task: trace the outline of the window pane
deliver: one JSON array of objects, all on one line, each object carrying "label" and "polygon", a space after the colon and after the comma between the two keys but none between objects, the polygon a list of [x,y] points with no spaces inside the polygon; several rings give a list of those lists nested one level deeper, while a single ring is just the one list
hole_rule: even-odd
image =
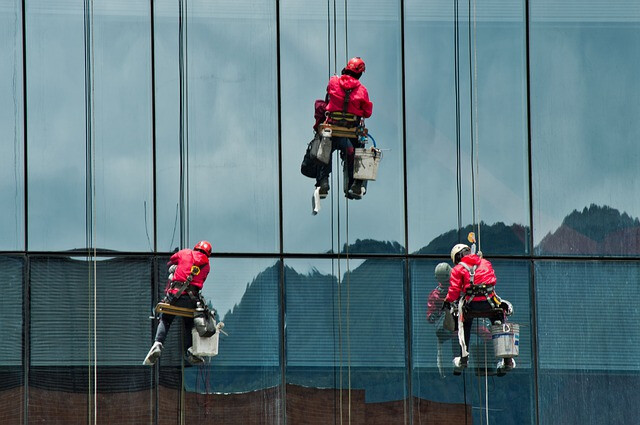
[{"label": "window pane", "polygon": [[640,11],[637,2],[613,1],[564,1],[534,0],[531,4],[530,38],[532,151],[534,192],[534,239],[538,253],[544,255],[640,255],[640,224],[637,218],[640,214],[640,199],[631,195],[640,192],[637,164],[640,159],[640,123],[637,119],[640,109],[637,97],[631,94],[640,92],[640,80],[636,77],[640,71]]},{"label": "window pane", "polygon": [[86,180],[85,68],[83,1],[75,0],[53,6],[47,0],[31,0],[26,3],[27,100],[28,110],[28,161],[27,170],[29,186],[28,212],[29,248],[37,251],[74,249],[85,247],[85,206],[86,202],[85,185]]},{"label": "window pane", "polygon": [[459,74],[460,152],[461,177],[460,200],[463,226],[474,220],[474,184],[476,209],[475,222],[489,223],[482,230],[493,254],[523,254],[528,246],[526,228],[529,224],[527,154],[525,55],[523,3],[498,0],[472,10],[470,23],[468,7],[460,5],[458,11],[458,58],[456,54],[454,8],[446,2],[408,2],[406,34],[407,115],[407,155],[410,252],[445,253],[449,251],[434,239],[448,230],[457,230],[457,204],[456,60]]},{"label": "window pane", "polygon": [[[539,356],[539,402],[541,423],[566,424],[634,423],[640,412],[634,392],[619,389],[635,388],[639,385],[637,353],[640,345],[640,332],[637,326],[640,314],[631,301],[631,308],[621,298],[621,294],[636,294],[640,289],[640,268],[637,263],[596,261],[582,262],[565,262],[539,261],[535,265]],[[598,400],[598,405],[607,406],[606,412],[593,408],[593,400]]]},{"label": "window pane", "polygon": [[427,301],[431,292],[437,288],[434,272],[438,260],[413,260],[411,264],[412,309],[413,333],[413,367],[414,421],[417,417],[421,423],[432,424],[440,423],[441,417],[434,414],[434,410],[447,412],[459,422],[465,422],[465,416],[474,423],[483,423],[486,419],[485,405],[489,404],[489,423],[520,424],[535,424],[534,378],[531,360],[531,335],[529,285],[529,262],[498,260],[492,261],[498,280],[496,291],[501,297],[510,301],[514,307],[514,314],[508,321],[520,324],[520,346],[517,368],[504,377],[495,377],[497,360],[494,356],[488,321],[474,319],[470,347],[470,364],[461,378],[453,375],[452,358],[461,354],[456,334],[445,330],[442,325],[442,315],[432,323],[427,320]]},{"label": "window pane", "polygon": [[122,1],[96,2],[93,19],[93,59],[92,77],[95,84],[93,91],[93,126],[95,141],[95,185],[92,189],[95,197],[95,246],[112,250],[133,251],[153,251],[153,216],[152,175],[150,33],[149,2],[142,0],[128,1],[124,7]]},{"label": "window pane", "polygon": [[[46,421],[47,407],[53,400],[67,410],[71,418],[85,417],[89,395],[96,388],[102,395],[98,408],[100,415],[116,414],[149,420],[154,411],[151,407],[151,373],[140,365],[146,353],[151,330],[148,310],[141,308],[151,296],[151,265],[148,259],[119,258],[115,259],[100,258],[94,263],[85,259],[61,257],[34,257],[30,262],[31,294],[31,355],[29,403],[31,421]],[[126,279],[122,276],[135,276],[134,280]],[[97,374],[97,380],[93,381],[93,374]],[[94,281],[93,270],[97,273]]]},{"label": "window pane", "polygon": [[445,246],[438,248],[428,247],[430,241],[450,229],[457,229],[458,217],[456,183],[456,104],[455,87],[453,6],[448,2],[406,0],[405,5],[405,52],[406,100],[407,197],[410,252],[441,253],[447,252]]},{"label": "window pane", "polygon": [[369,259],[365,260],[349,260],[349,270],[345,261],[317,260],[287,260],[286,279],[287,419],[296,422],[303,418],[320,423],[339,422],[350,417],[376,418],[376,423],[401,424],[406,422],[407,391],[404,326],[404,263],[400,260]]},{"label": "window pane", "polygon": [[[398,248],[394,242],[404,245],[404,191],[402,187],[402,116],[400,38],[400,9],[397,1],[348,1],[347,20],[348,52],[345,52],[345,35],[344,6],[338,5],[335,10],[337,18],[333,20],[333,9],[327,10],[327,4],[315,2],[285,2],[282,7],[281,59],[283,135],[283,210],[285,252],[326,252],[343,244],[346,238],[347,219],[351,242],[364,239],[393,242],[389,244],[360,245],[358,253],[395,252]],[[362,200],[350,202],[348,214],[345,208],[341,162],[335,153],[330,183],[330,197],[322,202],[322,209],[317,216],[312,216],[310,199],[316,182],[300,174],[300,166],[307,144],[313,137],[314,101],[325,97],[329,75],[338,72],[346,65],[347,53],[351,56],[361,56],[367,65],[361,80],[374,104],[372,117],[366,122],[372,136],[384,151],[377,178],[368,184],[367,193]],[[329,40],[327,36],[328,26],[332,27],[336,27],[337,56],[333,51],[333,28]]]},{"label": "window pane", "polygon": [[[331,219],[333,211],[331,197],[321,203],[321,212],[314,217],[311,213],[311,197],[315,187],[315,180],[303,176],[300,171],[300,165],[306,150],[308,142],[313,138],[314,112],[314,100],[324,99],[328,79],[333,70],[328,62],[327,43],[327,5],[320,2],[305,0],[282,0],[280,7],[280,37],[281,59],[280,73],[281,77],[282,139],[282,182],[284,251],[289,252],[326,252],[336,248],[332,243],[334,232]],[[339,192],[333,172],[334,179],[330,182],[332,195]],[[334,163],[339,163],[334,155]]]},{"label": "window pane", "polygon": [[215,251],[230,252],[274,252],[279,250],[278,197],[278,137],[277,120],[275,7],[273,1],[262,0],[250,2],[221,1],[214,4],[208,1],[189,2],[187,9],[187,84],[188,132],[189,240],[207,238],[212,240]]},{"label": "window pane", "polygon": [[22,18],[20,1],[4,0],[0,2],[0,75],[4,76],[0,82],[0,148],[0,232],[3,236],[0,240],[0,250],[22,250],[24,246],[24,175],[23,88],[22,45]]}]

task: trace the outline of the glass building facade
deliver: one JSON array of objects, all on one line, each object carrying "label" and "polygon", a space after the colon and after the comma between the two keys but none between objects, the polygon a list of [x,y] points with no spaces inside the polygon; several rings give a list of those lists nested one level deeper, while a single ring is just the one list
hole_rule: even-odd
[{"label": "glass building facade", "polygon": [[[488,424],[613,424],[638,422],[640,407],[634,389],[640,385],[638,308],[634,300],[640,285],[640,96],[640,3],[626,0],[332,0],[59,0],[0,0],[0,268],[5,286],[0,302],[0,424]],[[317,216],[310,213],[314,181],[300,174],[300,163],[312,134],[314,100],[324,97],[327,80],[353,56],[363,57],[368,68],[362,79],[375,105],[367,126],[385,155],[364,199],[348,202],[343,195],[340,161],[336,153],[330,193]],[[518,368],[499,378],[486,325],[479,320],[472,333],[470,365],[460,377],[452,374],[451,359],[457,352],[456,340],[426,320],[427,298],[436,285],[434,269],[472,229],[498,277],[497,292],[515,306],[513,321],[521,325]],[[202,366],[189,367],[183,360],[179,325],[172,328],[158,367],[141,366],[158,324],[149,317],[166,284],[168,256],[203,239],[213,242],[212,270],[203,290],[225,325],[218,355]]]}]

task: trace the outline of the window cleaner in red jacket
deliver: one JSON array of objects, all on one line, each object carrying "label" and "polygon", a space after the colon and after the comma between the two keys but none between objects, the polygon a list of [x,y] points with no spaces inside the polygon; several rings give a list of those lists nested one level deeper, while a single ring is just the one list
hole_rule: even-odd
[{"label": "window cleaner in red jacket", "polygon": [[[357,127],[363,118],[369,118],[372,113],[373,105],[369,98],[367,89],[359,80],[366,68],[363,60],[359,57],[354,57],[348,61],[340,76],[331,76],[327,87],[326,110],[328,123],[333,123],[341,126],[352,127]],[[366,190],[366,185],[360,180],[354,180],[353,175],[354,153],[356,147],[364,147],[357,138],[332,137],[332,151],[340,149],[347,164],[348,176],[348,183],[345,189],[345,195],[351,199],[361,199]],[[329,177],[332,167],[331,161],[329,164],[319,166],[316,178],[316,187],[320,188],[319,193],[321,198],[327,197],[329,189]],[[316,101],[316,123],[314,130],[324,118],[324,113],[321,109],[323,105],[319,105]],[[349,121],[335,121],[338,112],[354,115],[355,120]]]},{"label": "window cleaner in red jacket", "polygon": [[[212,251],[212,245],[207,241],[200,241],[195,245],[193,250],[189,249],[183,249],[173,254],[167,264],[170,272],[169,281],[165,290],[165,301],[175,306],[195,309],[200,298],[200,291],[210,271],[209,257]],[[161,313],[154,343],[144,361],[143,365],[152,365],[156,363],[161,354],[166,336],[173,321],[176,316],[168,314]],[[188,348],[186,354],[187,361],[193,364],[201,363],[205,360],[191,353],[192,340],[191,331],[194,319],[183,317],[184,333],[184,346]]]},{"label": "window cleaner in red jacket", "polygon": [[[451,251],[451,258],[455,266],[451,271],[448,292],[443,307],[447,309],[451,308],[453,303],[459,303],[457,308],[459,320],[463,322],[462,329],[458,329],[459,340],[461,348],[461,357],[454,357],[454,374],[459,374],[468,364],[468,349],[472,325],[474,317],[485,317],[490,319],[493,324],[503,323],[505,315],[510,315],[512,311],[511,304],[507,301],[501,300],[496,294],[494,288],[497,280],[492,264],[481,256],[471,253],[471,249],[466,244],[456,244]],[[498,364],[498,373],[501,374],[515,367],[515,361],[509,358],[501,360]]]}]

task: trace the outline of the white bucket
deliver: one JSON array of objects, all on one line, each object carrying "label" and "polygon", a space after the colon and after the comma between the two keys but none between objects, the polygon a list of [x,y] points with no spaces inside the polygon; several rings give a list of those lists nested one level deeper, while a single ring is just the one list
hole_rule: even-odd
[{"label": "white bucket", "polygon": [[201,337],[198,333],[194,327],[192,330],[192,348],[191,350],[194,355],[208,357],[212,357],[218,355],[219,337],[220,333],[219,329],[213,336],[209,337]]},{"label": "white bucket", "polygon": [[354,179],[363,180],[376,180],[378,168],[382,155],[381,151],[373,147],[371,148],[355,148],[354,165]]},{"label": "white bucket", "polygon": [[495,356],[499,358],[510,358],[518,356],[519,352],[519,324],[507,323],[506,324],[494,325],[491,326],[491,332]]}]

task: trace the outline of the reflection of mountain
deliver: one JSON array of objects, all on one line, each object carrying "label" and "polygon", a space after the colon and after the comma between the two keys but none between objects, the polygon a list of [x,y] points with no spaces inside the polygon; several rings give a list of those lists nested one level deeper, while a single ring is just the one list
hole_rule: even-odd
[{"label": "reflection of mountain", "polygon": [[[517,224],[513,224],[508,226],[501,222],[490,225],[480,222],[481,249],[485,252],[493,254],[524,254],[526,246],[528,227]],[[438,236],[427,245],[416,252],[416,254],[438,254],[449,253],[452,246],[461,241],[466,242],[467,234],[473,230],[470,224],[459,231],[455,230],[451,230]]]},{"label": "reflection of mountain", "polygon": [[592,204],[589,208],[585,208],[580,212],[575,210],[564,219],[560,227],[552,233],[547,234],[536,248],[536,253],[543,254],[592,255],[637,255],[640,251],[640,221],[607,206],[599,206]]},{"label": "reflection of mountain", "polygon": [[[349,254],[376,254],[380,253],[387,254],[404,254],[404,247],[397,242],[381,241],[370,239],[365,239],[363,240],[357,239],[355,243],[349,245]],[[342,253],[345,253],[348,245],[344,244],[342,249]]]}]

